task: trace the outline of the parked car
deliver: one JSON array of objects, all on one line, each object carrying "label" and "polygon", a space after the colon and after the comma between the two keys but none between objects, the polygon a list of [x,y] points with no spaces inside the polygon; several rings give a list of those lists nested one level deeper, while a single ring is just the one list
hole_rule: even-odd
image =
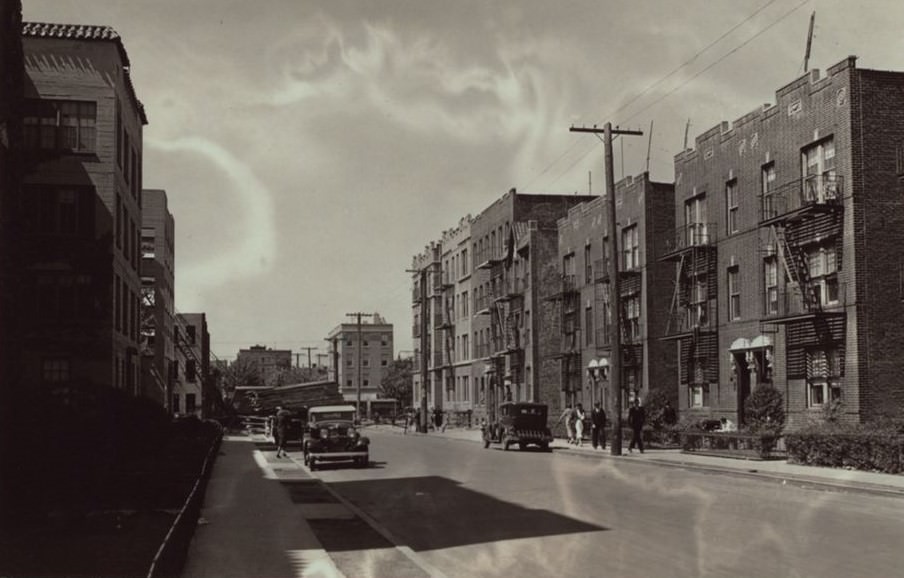
[{"label": "parked car", "polygon": [[553,439],[551,432],[547,425],[548,408],[545,404],[522,402],[504,403],[500,405],[498,419],[483,426],[483,435],[484,447],[488,448],[491,443],[501,443],[504,450],[508,450],[511,444],[517,444],[522,451],[529,445],[535,445],[545,451],[549,450],[549,446]]},{"label": "parked car", "polygon": [[326,462],[349,461],[358,467],[367,467],[369,463],[369,439],[361,435],[356,426],[356,410],[354,405],[334,405],[309,408],[305,438],[303,444],[303,463],[314,471],[319,464]]}]

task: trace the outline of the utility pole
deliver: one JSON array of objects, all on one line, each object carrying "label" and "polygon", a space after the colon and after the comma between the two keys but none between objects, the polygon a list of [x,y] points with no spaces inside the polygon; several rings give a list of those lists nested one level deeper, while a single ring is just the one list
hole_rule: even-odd
[{"label": "utility pole", "polygon": [[[312,366],[311,351],[318,349],[315,347],[299,347],[300,350],[306,350],[308,359],[308,365],[309,369]],[[296,354],[296,367],[300,366],[298,360],[300,353]]]},{"label": "utility pole", "polygon": [[815,11],[813,11],[810,19],[807,39],[806,46],[804,62],[804,73],[806,74],[808,71],[808,66],[811,53],[812,40],[814,28],[815,20]]},{"label": "utility pole", "polygon": [[374,314],[370,314],[357,312],[355,313],[346,313],[346,316],[356,318],[357,334],[357,369],[356,392],[356,410],[359,421],[361,418],[361,395],[362,373],[362,341],[361,318],[364,317],[372,317]]},{"label": "utility pole", "polygon": [[611,349],[609,373],[610,387],[610,396],[609,405],[614,416],[611,455],[622,455],[622,421],[621,417],[622,397],[622,384],[621,367],[622,363],[621,340],[621,314],[619,284],[619,274],[615,188],[613,164],[612,135],[642,135],[642,131],[612,129],[611,123],[607,122],[603,129],[571,127],[570,132],[592,133],[596,135],[603,134],[605,166],[608,222],[608,243],[610,256],[608,269],[609,287],[609,310],[612,321],[609,328]]}]

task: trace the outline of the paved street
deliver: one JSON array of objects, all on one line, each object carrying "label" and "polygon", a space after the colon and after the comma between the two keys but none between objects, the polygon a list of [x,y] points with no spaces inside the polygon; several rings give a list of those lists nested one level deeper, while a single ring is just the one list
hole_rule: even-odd
[{"label": "paved street", "polygon": [[450,576],[888,576],[897,574],[904,559],[899,547],[904,541],[904,501],[891,497],[823,491],[724,474],[710,474],[625,460],[585,459],[569,455],[483,449],[479,444],[441,438],[372,431],[372,467],[366,470],[335,468],[316,472],[330,487],[366,512],[400,545],[410,547],[424,562]]}]

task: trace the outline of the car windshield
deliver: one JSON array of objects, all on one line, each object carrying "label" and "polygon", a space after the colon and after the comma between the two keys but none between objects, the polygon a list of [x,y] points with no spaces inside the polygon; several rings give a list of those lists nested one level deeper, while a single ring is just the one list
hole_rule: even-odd
[{"label": "car windshield", "polygon": [[310,420],[313,422],[317,422],[338,420],[353,421],[355,412],[353,411],[331,411],[327,412],[310,412]]}]

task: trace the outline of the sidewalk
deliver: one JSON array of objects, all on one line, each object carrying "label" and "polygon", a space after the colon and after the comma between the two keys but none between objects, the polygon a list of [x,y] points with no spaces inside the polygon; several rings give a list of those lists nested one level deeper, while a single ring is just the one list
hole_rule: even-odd
[{"label": "sidewalk", "polygon": [[[904,476],[898,475],[792,464],[781,460],[750,460],[682,453],[680,449],[648,449],[642,454],[637,451],[629,454],[625,444],[622,456],[613,456],[609,450],[593,449],[589,442],[582,446],[569,445],[564,439],[556,438],[551,447],[556,453],[572,455],[591,459],[627,460],[655,465],[674,467],[768,479],[805,486],[814,486],[830,489],[862,492],[900,497],[904,497]],[[440,437],[475,443],[483,442],[480,428],[449,428],[445,431],[433,431],[423,434],[409,430],[407,435]],[[388,425],[368,426],[381,431],[404,435],[401,427]]]}]

